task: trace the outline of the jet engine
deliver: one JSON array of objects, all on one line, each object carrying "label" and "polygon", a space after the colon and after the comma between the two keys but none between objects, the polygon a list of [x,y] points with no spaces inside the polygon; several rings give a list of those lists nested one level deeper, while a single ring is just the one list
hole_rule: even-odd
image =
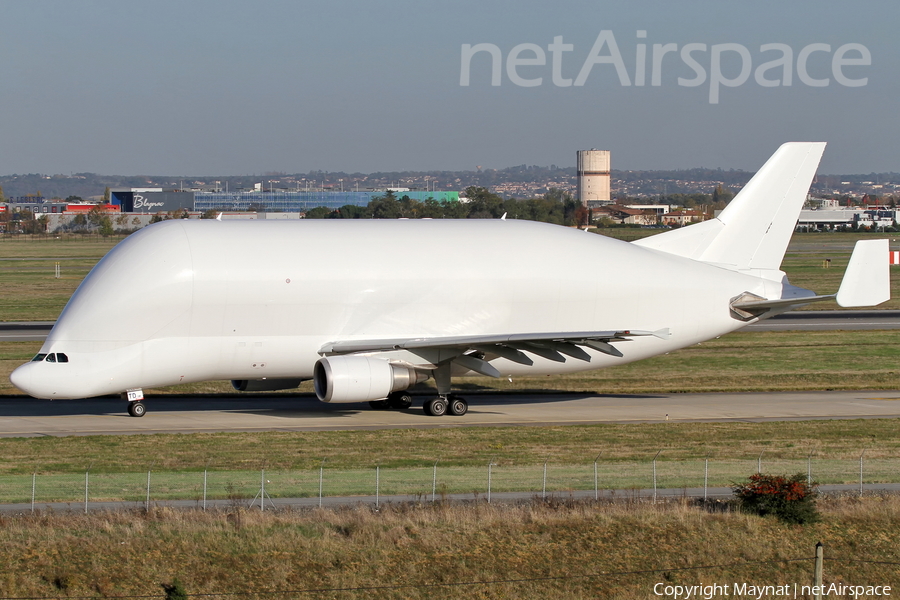
[{"label": "jet engine", "polygon": [[230,380],[234,389],[240,391],[272,391],[297,388],[304,379],[262,379],[260,380]]},{"label": "jet engine", "polygon": [[363,356],[332,356],[319,359],[314,366],[314,387],[319,400],[330,403],[341,403],[371,401],[385,399],[391,392],[405,390],[419,382],[427,380],[429,374],[418,371],[414,368],[389,362],[383,359]]}]

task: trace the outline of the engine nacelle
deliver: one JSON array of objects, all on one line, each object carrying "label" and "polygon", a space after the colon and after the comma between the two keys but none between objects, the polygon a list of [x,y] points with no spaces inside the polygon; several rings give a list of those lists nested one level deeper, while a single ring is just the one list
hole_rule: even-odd
[{"label": "engine nacelle", "polygon": [[314,386],[318,399],[324,402],[339,403],[360,402],[385,399],[391,392],[405,390],[415,384],[428,378],[428,374],[419,372],[413,368],[391,363],[384,359],[362,356],[332,356],[319,359],[314,367]]},{"label": "engine nacelle", "polygon": [[234,389],[240,391],[273,391],[297,388],[305,380],[299,379],[273,379],[251,380],[230,380]]}]

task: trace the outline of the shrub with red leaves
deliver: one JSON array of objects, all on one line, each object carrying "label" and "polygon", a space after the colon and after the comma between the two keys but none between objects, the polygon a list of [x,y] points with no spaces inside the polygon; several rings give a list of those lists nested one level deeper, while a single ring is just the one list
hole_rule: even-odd
[{"label": "shrub with red leaves", "polygon": [[819,520],[819,515],[814,502],[817,492],[815,483],[809,484],[804,474],[799,473],[792,476],[755,474],[750,477],[748,482],[733,485],[732,488],[742,510],[762,516],[773,515],[786,523],[797,524],[813,523]]}]

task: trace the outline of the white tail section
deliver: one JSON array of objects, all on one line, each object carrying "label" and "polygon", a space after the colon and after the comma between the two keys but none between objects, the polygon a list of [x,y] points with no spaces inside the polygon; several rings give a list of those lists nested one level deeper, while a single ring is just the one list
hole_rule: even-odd
[{"label": "white tail section", "polygon": [[738,270],[778,270],[789,242],[826,144],[821,142],[793,142],[783,144],[762,167],[716,219],[636,241],[634,244]]}]

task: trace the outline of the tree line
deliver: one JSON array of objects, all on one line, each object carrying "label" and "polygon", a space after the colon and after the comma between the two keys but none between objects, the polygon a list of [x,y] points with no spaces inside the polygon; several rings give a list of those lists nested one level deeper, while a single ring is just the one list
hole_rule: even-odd
[{"label": "tree line", "polygon": [[347,219],[365,219],[430,218],[434,219],[499,218],[505,214],[510,218],[539,221],[570,226],[587,224],[589,212],[567,192],[553,188],[540,197],[525,200],[505,199],[483,187],[469,186],[465,191],[466,202],[441,202],[429,198],[422,202],[388,191],[384,196],[376,197],[366,206],[346,205],[337,209],[318,207],[307,211],[305,218]]}]

